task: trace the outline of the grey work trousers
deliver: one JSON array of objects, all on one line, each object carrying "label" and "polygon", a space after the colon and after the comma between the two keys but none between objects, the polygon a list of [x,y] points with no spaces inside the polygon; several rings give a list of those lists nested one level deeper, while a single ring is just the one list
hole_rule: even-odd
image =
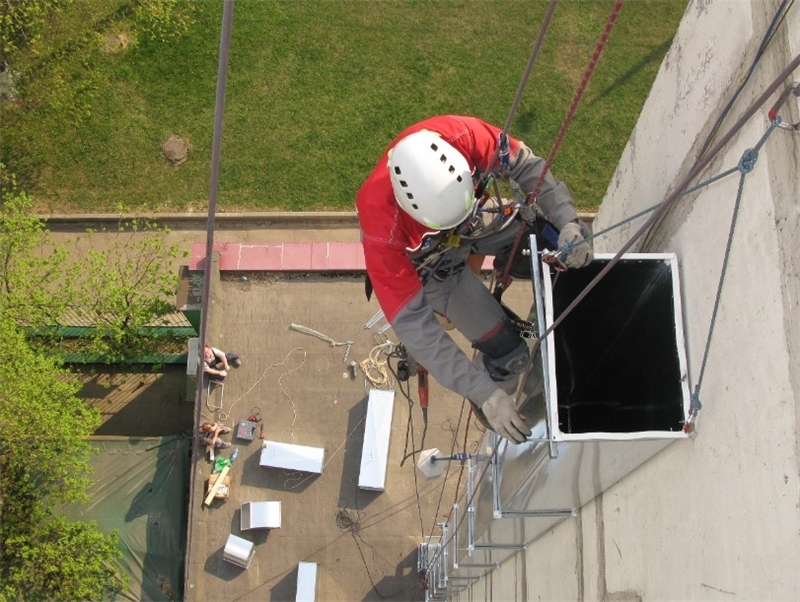
[{"label": "grey work trousers", "polygon": [[423,293],[427,301],[435,311],[443,315],[472,343],[487,339],[498,331],[504,320],[505,313],[499,303],[493,296],[480,277],[475,274],[467,265],[461,270],[441,280],[430,278],[423,288]]}]

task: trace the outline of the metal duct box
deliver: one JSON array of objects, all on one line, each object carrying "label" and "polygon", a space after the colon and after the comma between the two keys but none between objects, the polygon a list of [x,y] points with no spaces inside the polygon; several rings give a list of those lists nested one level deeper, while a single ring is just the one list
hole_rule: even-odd
[{"label": "metal duct box", "polygon": [[254,543],[230,533],[223,551],[223,560],[231,563],[248,570],[253,559],[255,551],[254,547]]},{"label": "metal duct box", "polygon": [[241,505],[240,514],[240,530],[259,529],[275,529],[281,527],[281,501],[261,501],[259,502],[246,502]]},{"label": "metal duct box", "polygon": [[[683,429],[690,402],[677,258],[674,254],[648,254],[625,254],[548,337],[542,348],[547,406],[554,440],[674,438],[686,437]],[[614,255],[598,254],[588,267],[551,275],[550,270],[543,270],[544,305],[544,327],[549,327],[611,260]]]}]

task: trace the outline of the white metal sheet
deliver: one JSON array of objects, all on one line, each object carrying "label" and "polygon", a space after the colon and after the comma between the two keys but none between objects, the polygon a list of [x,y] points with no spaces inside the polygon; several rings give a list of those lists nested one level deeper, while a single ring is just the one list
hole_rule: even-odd
[{"label": "white metal sheet", "polygon": [[298,569],[296,597],[296,602],[314,602],[316,598],[317,588],[317,571],[318,567],[317,563],[309,562],[298,562]]},{"label": "white metal sheet", "polygon": [[359,478],[359,488],[378,491],[383,491],[385,487],[395,392],[391,390],[371,389],[369,394]]},{"label": "white metal sheet", "polygon": [[323,470],[325,452],[324,448],[319,448],[286,443],[273,441],[264,441],[260,458],[260,466],[315,473],[321,474]]}]

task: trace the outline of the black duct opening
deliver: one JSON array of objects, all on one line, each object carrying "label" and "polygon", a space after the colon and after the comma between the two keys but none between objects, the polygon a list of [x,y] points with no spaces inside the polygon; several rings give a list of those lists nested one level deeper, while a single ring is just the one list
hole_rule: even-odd
[{"label": "black duct opening", "polygon": [[[623,260],[617,263],[554,332],[559,430],[564,433],[575,434],[590,432],[632,433],[642,431],[680,431],[683,427],[684,414],[680,364],[677,343],[671,265],[663,260]],[[588,267],[559,274],[553,288],[554,317],[558,317],[610,260],[596,260]]]}]

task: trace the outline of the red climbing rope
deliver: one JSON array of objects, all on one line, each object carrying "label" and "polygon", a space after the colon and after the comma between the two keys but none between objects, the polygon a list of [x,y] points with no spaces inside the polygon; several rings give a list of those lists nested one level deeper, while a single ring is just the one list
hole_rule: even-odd
[{"label": "red climbing rope", "polygon": [[[607,22],[581,81],[576,91],[545,164],[532,192],[528,196],[526,204],[531,204],[536,197],[543,183],[545,177],[562,143],[566,133],[595,69],[624,3],[624,0],[617,0],[613,7]],[[499,285],[505,289],[510,283],[509,273],[511,268],[511,261],[507,262],[502,275],[499,280]],[[524,222],[520,227],[509,257],[514,257],[517,251],[525,229]]]}]

